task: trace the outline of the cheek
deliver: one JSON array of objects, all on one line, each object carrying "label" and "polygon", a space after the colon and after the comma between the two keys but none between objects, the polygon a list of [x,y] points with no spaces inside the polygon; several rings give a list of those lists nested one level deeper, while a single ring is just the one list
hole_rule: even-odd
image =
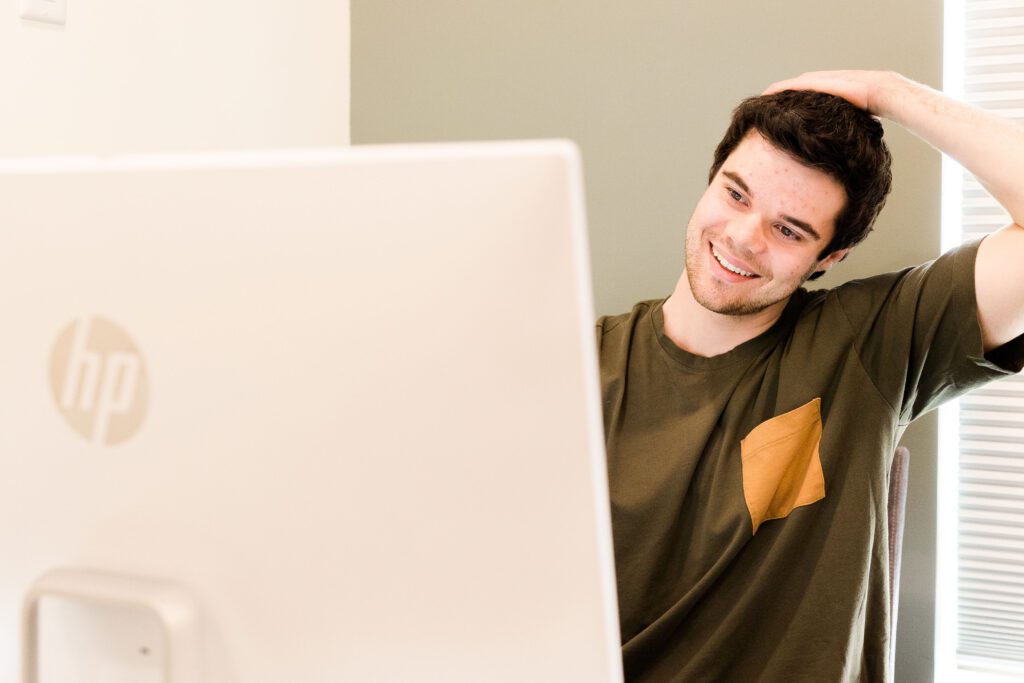
[{"label": "cheek", "polygon": [[788,280],[802,280],[810,273],[817,269],[817,260],[813,257],[802,253],[796,256],[796,254],[776,262],[776,266],[775,273],[777,278],[784,278]]},{"label": "cheek", "polygon": [[693,215],[696,216],[706,217],[721,211],[722,207],[718,197],[715,196],[709,188],[701,197],[698,201],[693,210]]},{"label": "cheek", "polygon": [[721,207],[710,203],[702,203],[695,210],[691,219],[690,224],[698,228],[704,228],[723,224],[727,219],[728,212]]}]

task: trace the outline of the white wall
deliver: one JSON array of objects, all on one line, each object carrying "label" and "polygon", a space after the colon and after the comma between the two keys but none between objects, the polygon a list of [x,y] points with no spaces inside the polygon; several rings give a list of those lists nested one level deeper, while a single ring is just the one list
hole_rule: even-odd
[{"label": "white wall", "polygon": [[134,153],[138,152],[349,144],[349,0],[247,0],[68,0],[67,24],[62,28],[18,18],[20,0],[0,4],[0,156]]}]

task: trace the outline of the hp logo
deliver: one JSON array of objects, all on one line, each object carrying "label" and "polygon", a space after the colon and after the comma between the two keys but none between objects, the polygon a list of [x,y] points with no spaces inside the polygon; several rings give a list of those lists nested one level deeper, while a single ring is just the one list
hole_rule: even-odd
[{"label": "hp logo", "polygon": [[113,322],[99,317],[78,319],[61,332],[53,349],[50,365],[50,384],[58,409],[73,429],[86,439],[98,445],[113,445],[126,440],[136,432],[145,417],[148,404],[147,380],[142,357],[129,336]]}]

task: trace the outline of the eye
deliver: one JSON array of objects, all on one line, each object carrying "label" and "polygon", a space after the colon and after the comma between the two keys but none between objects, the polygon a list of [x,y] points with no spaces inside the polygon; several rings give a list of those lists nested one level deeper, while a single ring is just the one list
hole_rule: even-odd
[{"label": "eye", "polygon": [[732,199],[732,200],[740,203],[744,203],[744,198],[742,194],[730,187],[726,187],[727,192]]},{"label": "eye", "polygon": [[776,228],[780,234],[787,240],[799,241],[803,238],[799,234],[794,231],[787,226],[782,224],[776,224]]}]

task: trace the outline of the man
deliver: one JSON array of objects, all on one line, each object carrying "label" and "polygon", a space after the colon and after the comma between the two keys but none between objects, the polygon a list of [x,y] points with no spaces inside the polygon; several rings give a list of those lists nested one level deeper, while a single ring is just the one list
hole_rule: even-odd
[{"label": "man", "polygon": [[[684,273],[668,300],[639,303],[630,313],[597,321],[625,670],[631,681],[882,681],[891,679],[888,661],[889,605],[886,503],[891,456],[908,422],[953,396],[1024,367],[1024,170],[1024,135],[1018,127],[889,72],[818,72],[775,84],[761,97],[743,102],[715,156],[709,184],[687,227]],[[889,158],[875,115],[894,120],[959,161],[1008,209],[1015,224],[922,266],[812,293],[800,285],[838,263],[869,231],[890,187]]]}]

